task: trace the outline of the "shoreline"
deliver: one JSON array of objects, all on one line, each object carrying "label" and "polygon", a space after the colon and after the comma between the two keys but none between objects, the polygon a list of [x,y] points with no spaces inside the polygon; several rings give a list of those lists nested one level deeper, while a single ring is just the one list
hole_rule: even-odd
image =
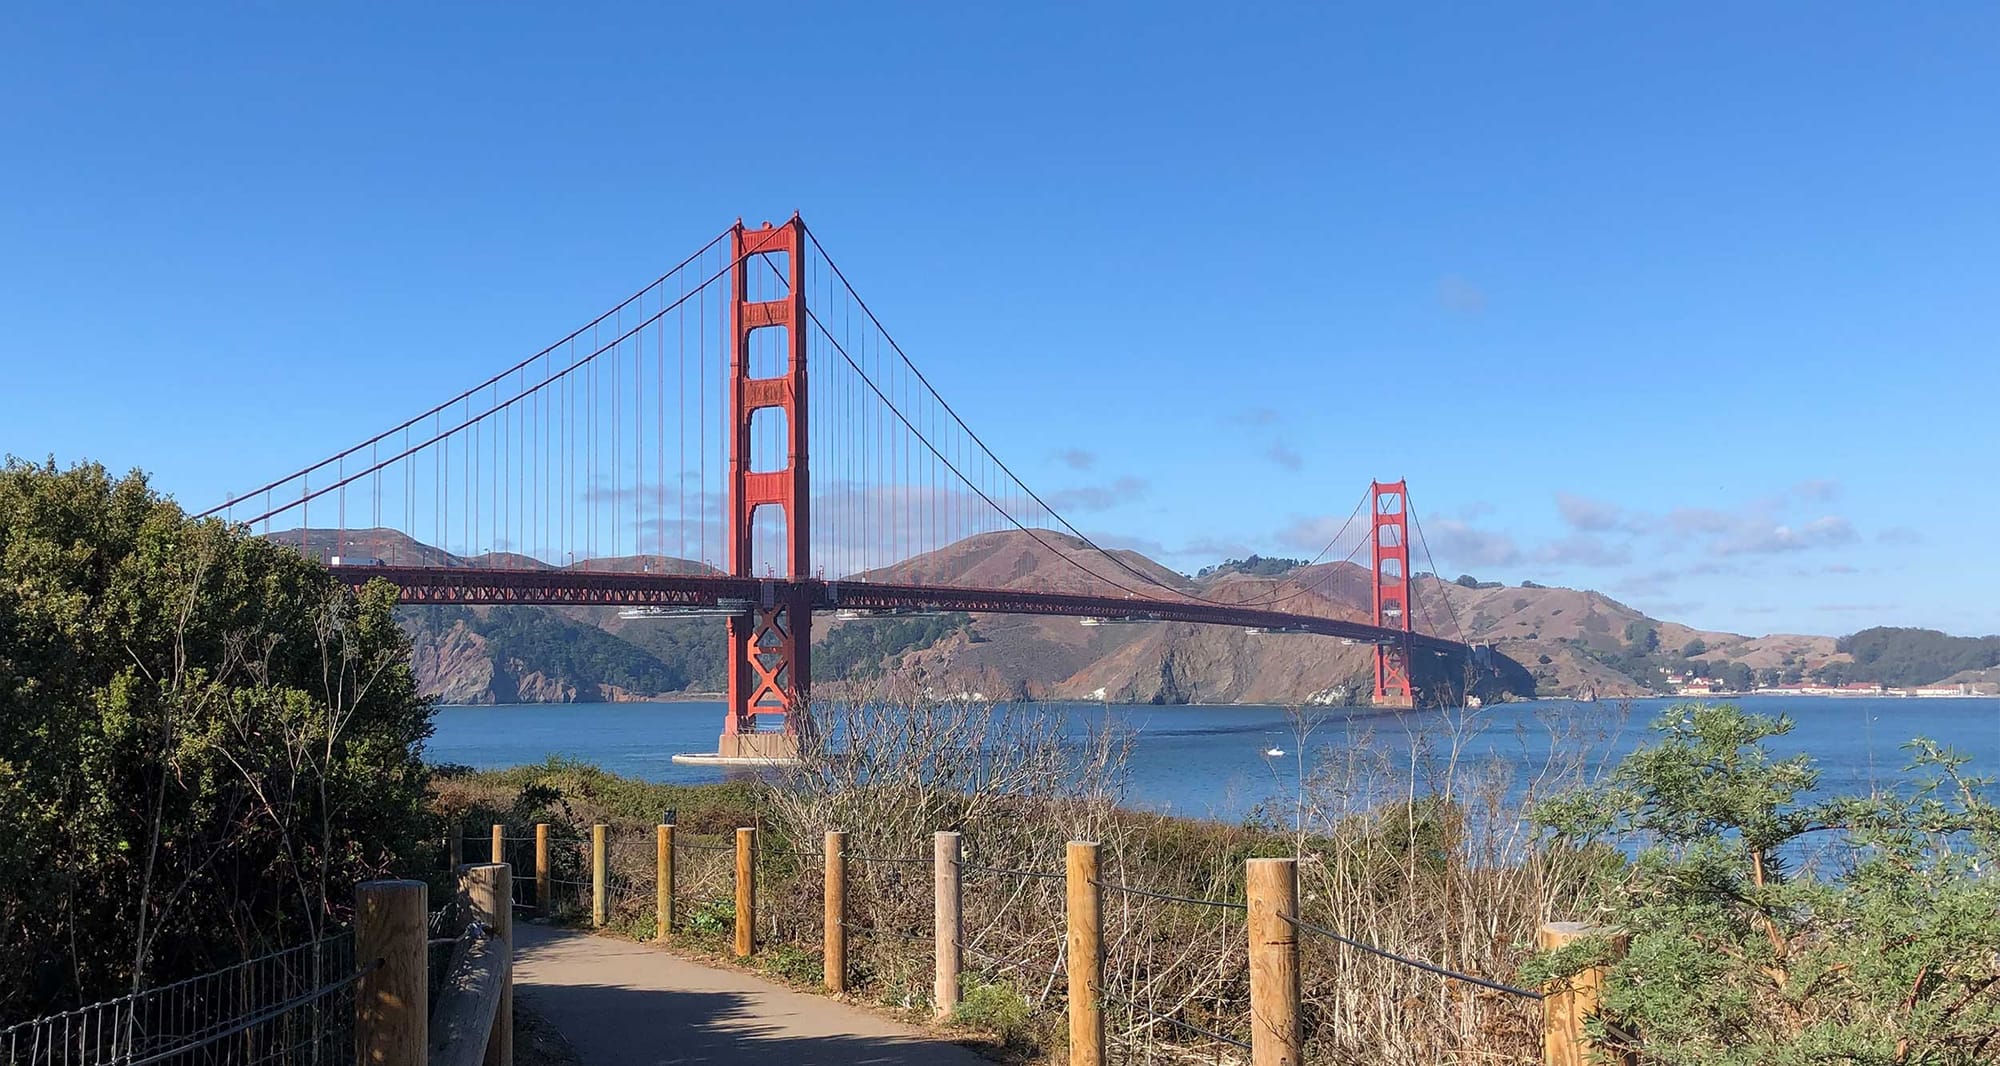
[{"label": "shoreline", "polygon": [[[1692,702],[1810,698],[1852,700],[1881,699],[1929,702],[2000,700],[2000,693],[1915,694],[1906,691],[1852,692],[1759,691],[1698,694],[1649,693],[1633,695],[1598,696],[1593,700],[1583,700],[1573,695],[1543,695],[1489,703],[1483,708],[1449,707],[1423,707],[1414,709],[1426,713],[1446,710],[1493,709],[1513,704],[1565,703],[1617,705],[1622,702],[1642,700],[1674,700]],[[1077,707],[1099,705],[1108,708],[1181,708],[1267,710],[1285,711],[1297,707],[1317,712],[1345,712],[1350,716],[1393,716],[1410,709],[1353,704],[1303,704],[1187,701],[1172,703],[1130,702],[1081,699],[1026,699],[1020,700],[966,701],[1027,706]],[[558,701],[521,701],[506,703],[437,703],[438,708],[472,710],[523,707],[549,708],[641,704],[685,704],[722,702],[727,694],[719,693],[678,693],[640,698]]]}]

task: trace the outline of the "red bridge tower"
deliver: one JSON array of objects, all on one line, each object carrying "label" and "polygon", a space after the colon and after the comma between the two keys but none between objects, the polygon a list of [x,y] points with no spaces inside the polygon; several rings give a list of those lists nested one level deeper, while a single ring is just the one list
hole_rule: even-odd
[{"label": "red bridge tower", "polygon": [[1376,644],[1374,704],[1378,706],[1413,708],[1414,693],[1410,678],[1412,597],[1407,528],[1407,501],[1406,480],[1387,483],[1374,481],[1371,487],[1374,626],[1402,631],[1403,637]]},{"label": "red bridge tower", "polygon": [[[797,214],[784,224],[747,230],[740,219],[732,229],[731,337],[727,537],[729,575],[756,578],[752,535],[758,509],[775,506],[783,517],[786,537],[782,579],[762,582],[760,598],[749,613],[728,618],[728,706],[718,754],[726,758],[792,758],[798,755],[798,733],[810,685],[811,600],[801,580],[810,577],[807,335],[804,225]],[[781,469],[753,470],[752,423],[758,411],[781,411],[789,453]],[[764,329],[784,331],[785,372],[769,378],[752,378],[752,335]],[[750,272],[777,266],[781,255],[788,287],[784,296],[768,301],[750,300]],[[759,730],[762,716],[781,720],[777,730]]]}]

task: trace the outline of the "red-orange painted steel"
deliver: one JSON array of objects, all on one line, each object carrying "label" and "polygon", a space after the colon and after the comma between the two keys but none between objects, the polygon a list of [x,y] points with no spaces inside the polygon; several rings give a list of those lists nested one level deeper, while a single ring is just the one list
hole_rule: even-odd
[{"label": "red-orange painted steel", "polygon": [[[752,614],[731,617],[728,623],[728,702],[724,734],[757,732],[759,716],[780,717],[784,731],[796,733],[810,683],[811,600],[795,584],[811,574],[806,336],[806,244],[802,220],[796,214],[783,225],[748,229],[739,221],[731,230],[732,257],[730,423],[727,531],[729,575],[736,578],[754,578],[753,528],[757,510],[774,506],[782,512],[786,533],[785,583],[761,583]],[[781,470],[752,471],[752,422],[757,410],[781,409],[787,428],[787,461]],[[788,363],[782,375],[760,379],[752,377],[752,334],[765,329],[783,330]],[[754,272],[771,273],[766,255],[784,254],[787,291],[775,300],[751,301],[750,280]]]},{"label": "red-orange painted steel", "polygon": [[[1371,483],[1374,624],[1377,628],[1410,634],[1413,608],[1409,554],[1406,481]],[[1378,706],[1409,707],[1415,705],[1411,680],[1411,641],[1407,635],[1377,644],[1374,701]]]},{"label": "red-orange painted steel", "polygon": [[719,575],[682,575],[635,572],[404,566],[342,566],[334,572],[355,586],[380,578],[400,587],[404,604],[493,604],[638,606],[713,608],[731,600],[759,611],[762,604],[798,599],[814,609],[923,610],[1135,619],[1284,630],[1375,644],[1408,645],[1419,650],[1463,654],[1465,646],[1453,641],[1355,621],[1196,601],[1054,593],[1003,589],[830,581],[811,579],[793,581]]}]

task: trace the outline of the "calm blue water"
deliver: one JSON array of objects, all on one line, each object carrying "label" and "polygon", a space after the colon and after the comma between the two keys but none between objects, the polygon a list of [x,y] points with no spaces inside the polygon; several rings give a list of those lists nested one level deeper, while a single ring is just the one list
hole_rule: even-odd
[{"label": "calm blue water", "polygon": [[[1284,710],[1273,707],[1172,707],[1053,704],[1033,706],[1035,712],[1063,716],[1067,735],[1079,738],[1106,721],[1133,733],[1126,803],[1186,815],[1238,821],[1267,799],[1295,790],[1303,750],[1307,768],[1360,754],[1407,763],[1414,757],[1434,765],[1456,750],[1461,759],[1499,758],[1513,765],[1517,785],[1550,761],[1584,753],[1614,759],[1647,736],[1646,724],[1674,700],[1633,700],[1626,715],[1619,704],[1542,701],[1469,711],[1373,713],[1344,708],[1320,710],[1303,749]],[[723,714],[720,702],[647,703],[452,707],[440,708],[426,758],[487,769],[537,762],[556,754],[589,761],[613,772],[655,781],[696,783],[720,780],[729,771],[676,765],[670,759],[675,752],[713,751]],[[1767,697],[1737,701],[1753,712],[1791,715],[1797,728],[1771,746],[1778,753],[1810,752],[1820,763],[1823,790],[1854,792],[1895,784],[1909,759],[1900,746],[1914,736],[1927,736],[1972,757],[1971,773],[2000,776],[2000,699],[1938,699]],[[1265,754],[1274,746],[1288,753],[1280,758]]]}]

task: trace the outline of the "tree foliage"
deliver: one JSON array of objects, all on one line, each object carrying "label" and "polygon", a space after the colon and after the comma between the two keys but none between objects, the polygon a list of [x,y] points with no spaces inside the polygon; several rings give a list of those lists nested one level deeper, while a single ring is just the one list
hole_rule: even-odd
[{"label": "tree foliage", "polygon": [[0,470],[0,825],[0,1015],[24,1015],[198,972],[320,933],[349,904],[353,882],[388,869],[421,838],[426,781],[418,750],[429,729],[430,706],[416,694],[407,641],[393,620],[394,590],[373,586],[356,597],[313,561],[215,521],[192,521],[135,473],[118,479],[92,463],[66,469],[9,459]]},{"label": "tree foliage", "polygon": [[1223,574],[1233,572],[1253,576],[1281,576],[1306,565],[1306,560],[1293,558],[1265,557],[1254,554],[1244,559],[1231,558],[1219,564],[1203,568],[1196,573],[1197,578],[1219,577]]},{"label": "tree foliage", "polygon": [[1935,630],[1895,627],[1873,627],[1840,639],[1836,649],[1853,655],[1853,664],[1828,664],[1839,670],[1820,670],[1821,679],[1833,683],[1852,681],[1874,682],[1894,686],[1921,685],[1939,681],[1959,672],[2000,666],[2000,636],[1954,637]]},{"label": "tree foliage", "polygon": [[886,660],[912,650],[925,648],[970,626],[970,616],[961,612],[950,612],[939,615],[863,620],[842,624],[831,630],[823,643],[814,649],[815,672],[829,678],[869,679],[881,676]]},{"label": "tree foliage", "polygon": [[[1985,795],[1990,783],[1962,775],[1963,760],[1922,739],[1912,742],[1909,786],[1899,794],[1821,797],[1814,762],[1805,755],[1776,760],[1763,743],[1790,730],[1789,720],[1745,714],[1731,705],[1681,704],[1655,722],[1661,740],[1626,757],[1607,785],[1542,804],[1537,816],[1567,844],[1622,840],[1636,855],[1602,890],[1600,919],[1631,934],[1629,955],[1610,966],[1602,1000],[1604,1037],[1661,1064],[1991,1063],[2000,1041],[2000,882],[1991,873],[2000,857],[2000,812]],[[1543,958],[1537,976],[1562,975],[1592,961],[1589,945]]]}]

